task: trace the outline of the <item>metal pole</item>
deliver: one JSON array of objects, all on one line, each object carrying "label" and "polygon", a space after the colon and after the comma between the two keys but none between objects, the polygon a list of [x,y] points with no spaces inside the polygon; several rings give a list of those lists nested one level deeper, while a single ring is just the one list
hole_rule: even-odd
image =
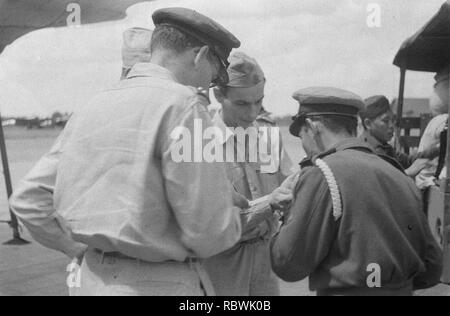
[{"label": "metal pole", "polygon": [[[446,163],[447,171],[445,185],[444,211],[443,218],[444,223],[443,232],[443,242],[444,260],[443,264],[444,268],[442,280],[443,283],[450,284],[450,128],[448,128],[447,141],[447,148]],[[449,90],[449,101],[450,99],[450,88]],[[449,118],[450,116],[450,105],[449,107]]]},{"label": "metal pole", "polygon": [[[0,144],[1,156],[5,181],[8,201],[11,196],[13,191],[12,188],[11,178],[8,160],[5,140],[2,119],[0,112]],[[9,209],[11,219],[9,223],[13,231],[13,239],[3,244],[8,245],[21,245],[30,243],[21,238],[19,228],[19,224],[17,218],[11,210]]]},{"label": "metal pole", "polygon": [[400,80],[400,84],[398,100],[397,109],[397,124],[396,129],[395,144],[394,146],[397,151],[399,148],[399,142],[401,134],[401,130],[400,125],[403,115],[404,99],[405,85],[406,73],[406,69],[407,68],[403,67],[400,69],[401,75]]}]

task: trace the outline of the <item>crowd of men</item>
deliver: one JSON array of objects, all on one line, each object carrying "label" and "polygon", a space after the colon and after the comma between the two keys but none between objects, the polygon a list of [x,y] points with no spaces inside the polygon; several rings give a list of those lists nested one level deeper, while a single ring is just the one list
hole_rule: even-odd
[{"label": "crowd of men", "polygon": [[[240,41],[222,26],[200,13],[185,8],[169,8],[156,11],[153,15],[155,30],[131,29],[124,34],[124,65],[120,82],[96,96],[88,105],[75,113],[49,153],[45,155],[19,185],[10,201],[15,213],[37,241],[48,247],[63,252],[80,264],[80,286],[70,289],[71,295],[169,295],[280,296],[279,278],[293,282],[309,277],[310,289],[321,295],[412,295],[415,290],[429,288],[439,283],[442,270],[442,253],[430,230],[422,206],[422,195],[412,178],[419,178],[439,155],[439,142],[424,139],[418,154],[408,156],[396,151],[389,143],[394,135],[394,117],[388,100],[381,95],[364,100],[352,92],[330,87],[301,88],[293,96],[299,103],[299,110],[289,130],[308,154],[298,168],[292,163],[280,138],[264,138],[268,144],[278,143],[275,162],[268,168],[262,168],[263,161],[249,161],[247,153],[252,147],[246,138],[241,145],[230,129],[256,127],[276,128],[276,124],[263,106],[266,82],[263,70],[253,57],[232,50],[240,47]],[[215,148],[245,148],[244,159],[224,162],[175,162],[171,155],[178,142],[172,131],[181,128],[194,136],[199,119],[203,129],[214,127],[224,135]],[[221,106],[219,111],[210,111],[210,89]],[[437,76],[437,86],[448,85],[448,69]],[[357,138],[358,116],[365,132]],[[371,279],[374,266],[378,275]],[[190,148],[193,152],[198,144],[192,143]]]}]

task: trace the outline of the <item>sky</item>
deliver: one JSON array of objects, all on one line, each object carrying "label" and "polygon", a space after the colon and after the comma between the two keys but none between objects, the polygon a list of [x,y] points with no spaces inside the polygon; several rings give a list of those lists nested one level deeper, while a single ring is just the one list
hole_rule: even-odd
[{"label": "sky", "polygon": [[[235,34],[243,42],[240,50],[257,59],[264,71],[267,79],[265,107],[276,114],[294,114],[299,107],[291,96],[298,89],[313,86],[332,86],[352,91],[364,98],[381,93],[392,99],[398,94],[399,70],[392,63],[395,55],[404,40],[412,35],[437,12],[445,0],[281,0],[160,0],[135,5],[127,11],[127,18],[121,21],[67,28],[39,30],[26,35],[7,47],[0,57],[0,109],[3,116],[45,116],[57,111],[75,111],[86,103],[96,93],[112,85],[119,80],[121,72],[121,56],[122,32],[129,27],[140,27],[153,28],[151,13],[158,8],[179,6],[191,8],[211,17]],[[433,83],[432,74],[410,73],[407,79],[406,97],[431,97]],[[368,27],[368,17],[375,13],[372,4],[380,9],[380,27]]]}]

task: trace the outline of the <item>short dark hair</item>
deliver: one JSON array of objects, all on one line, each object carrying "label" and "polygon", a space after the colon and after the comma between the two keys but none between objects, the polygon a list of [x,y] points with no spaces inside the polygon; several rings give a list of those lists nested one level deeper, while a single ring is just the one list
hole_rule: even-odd
[{"label": "short dark hair", "polygon": [[361,116],[361,123],[364,129],[364,130],[368,130],[368,128],[365,122],[366,119],[371,120],[369,121],[373,121],[373,119],[368,118],[362,118]]},{"label": "short dark hair", "polygon": [[180,54],[184,52],[189,48],[206,46],[205,44],[193,37],[189,35],[184,33],[178,29],[169,25],[158,25],[152,34],[151,45],[150,49],[152,54],[155,50],[159,48],[163,48],[171,51],[177,54]]},{"label": "short dark hair", "polygon": [[325,127],[334,133],[338,133],[345,132],[353,136],[357,136],[357,131],[358,121],[356,117],[339,116],[317,116],[311,117],[311,121],[318,121],[322,122]]}]

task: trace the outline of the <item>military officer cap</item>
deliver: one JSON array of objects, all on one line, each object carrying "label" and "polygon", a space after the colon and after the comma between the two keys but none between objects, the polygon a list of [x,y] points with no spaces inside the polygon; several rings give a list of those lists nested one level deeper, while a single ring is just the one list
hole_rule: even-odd
[{"label": "military officer cap", "polygon": [[378,95],[380,96],[373,96],[365,100],[365,109],[360,112],[360,116],[363,121],[366,119],[374,119],[387,112],[391,110],[391,108],[389,100],[384,96]]},{"label": "military officer cap", "polygon": [[172,26],[184,33],[189,35],[210,47],[219,58],[225,70],[229,66],[228,58],[233,48],[238,48],[242,44],[235,36],[222,26],[213,20],[193,10],[185,8],[164,8],[154,12],[152,16],[155,26],[164,25]]},{"label": "military officer cap", "polygon": [[252,58],[242,52],[236,52],[231,55],[230,60],[230,65],[228,69],[228,73],[229,81],[226,87],[244,88],[248,88],[256,86],[265,83],[265,77],[264,73],[262,69],[255,59]]},{"label": "military officer cap", "polygon": [[357,119],[359,111],[364,110],[364,102],[361,97],[351,92],[345,90],[329,87],[310,87],[312,88],[301,89],[294,93],[293,98],[298,101],[300,105],[298,114],[293,118],[293,122],[290,127],[291,134],[297,137],[302,126],[306,120],[306,118],[321,116],[336,116],[347,117]]}]

